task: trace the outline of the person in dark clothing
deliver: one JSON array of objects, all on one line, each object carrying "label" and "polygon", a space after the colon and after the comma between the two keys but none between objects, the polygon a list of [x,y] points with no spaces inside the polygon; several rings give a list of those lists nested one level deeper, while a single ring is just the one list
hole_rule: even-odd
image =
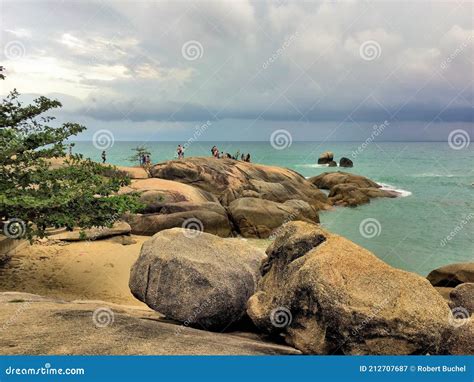
[{"label": "person in dark clothing", "polygon": [[248,152],[245,158],[245,162],[250,162],[250,155]]},{"label": "person in dark clothing", "polygon": [[105,163],[106,161],[106,151],[104,150],[101,155],[102,161],[102,163]]}]

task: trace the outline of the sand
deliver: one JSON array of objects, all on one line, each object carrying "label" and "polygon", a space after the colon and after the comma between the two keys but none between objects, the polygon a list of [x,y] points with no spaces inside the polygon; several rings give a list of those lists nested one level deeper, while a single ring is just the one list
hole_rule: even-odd
[{"label": "sand", "polygon": [[[139,255],[141,246],[149,237],[132,235],[136,243],[129,245],[123,245],[112,239],[84,242],[58,243],[44,242],[26,246],[15,252],[11,260],[0,268],[0,292],[13,291],[30,293],[69,301],[78,300],[100,300],[118,304],[141,306],[146,307],[143,303],[134,298],[129,289],[128,284],[130,268]],[[245,240],[250,244],[264,249],[269,245],[269,240],[245,239],[227,239],[231,240]]]}]

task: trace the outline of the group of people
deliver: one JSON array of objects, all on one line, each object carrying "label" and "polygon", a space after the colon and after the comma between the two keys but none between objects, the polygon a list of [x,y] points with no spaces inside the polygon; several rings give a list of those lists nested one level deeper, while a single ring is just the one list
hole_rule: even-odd
[{"label": "group of people", "polygon": [[183,159],[184,157],[184,148],[180,143],[177,148],[177,153],[178,159]]},{"label": "group of people", "polygon": [[211,153],[214,158],[225,158],[237,160],[240,158],[241,161],[250,162],[250,155],[249,153],[245,154],[244,153],[240,154],[240,151],[238,151],[233,155],[219,151],[219,149],[214,145],[211,149]]},{"label": "group of people", "polygon": [[140,158],[140,163],[142,166],[146,166],[151,164],[151,159],[149,154],[142,154]]}]

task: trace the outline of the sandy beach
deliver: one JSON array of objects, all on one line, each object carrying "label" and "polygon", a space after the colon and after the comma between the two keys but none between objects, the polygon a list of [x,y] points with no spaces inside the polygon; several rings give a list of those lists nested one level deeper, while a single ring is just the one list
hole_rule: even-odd
[{"label": "sandy beach", "polygon": [[[100,300],[118,304],[141,306],[146,308],[146,305],[133,297],[128,286],[131,266],[136,260],[140,252],[141,245],[151,237],[132,235],[132,239],[137,242],[129,245],[123,245],[114,239],[80,242],[37,242],[15,251],[10,261],[0,268],[0,292],[13,291],[23,292],[70,301],[77,300]],[[260,248],[266,248],[269,240],[260,240],[244,239]],[[227,239],[231,240],[243,240],[241,239]]]}]

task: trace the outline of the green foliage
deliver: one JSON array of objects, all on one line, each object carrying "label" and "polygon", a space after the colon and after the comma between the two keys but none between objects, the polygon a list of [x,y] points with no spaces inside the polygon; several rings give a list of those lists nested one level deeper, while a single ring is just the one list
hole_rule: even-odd
[{"label": "green foliage", "polygon": [[128,160],[133,163],[138,162],[141,166],[141,159],[143,156],[144,155],[151,155],[150,151],[149,150],[146,146],[142,145],[131,149],[134,153],[130,158],[129,156]]},{"label": "green foliage", "polygon": [[[46,229],[50,227],[71,229],[75,227],[88,228],[95,226],[111,226],[123,213],[136,211],[140,206],[137,197],[133,195],[115,195],[120,187],[130,183],[130,179],[123,175],[108,177],[104,175],[113,168],[93,162],[79,154],[66,157],[67,139],[85,130],[85,127],[74,123],[66,123],[61,126],[53,127],[48,125],[55,117],[43,116],[45,112],[61,107],[61,103],[42,96],[34,100],[33,104],[24,106],[20,101],[18,92],[14,90],[0,103],[0,220],[4,222],[10,220],[19,221],[23,235],[30,239],[35,236],[44,237]],[[3,67],[0,67],[0,79],[4,79]]]}]

